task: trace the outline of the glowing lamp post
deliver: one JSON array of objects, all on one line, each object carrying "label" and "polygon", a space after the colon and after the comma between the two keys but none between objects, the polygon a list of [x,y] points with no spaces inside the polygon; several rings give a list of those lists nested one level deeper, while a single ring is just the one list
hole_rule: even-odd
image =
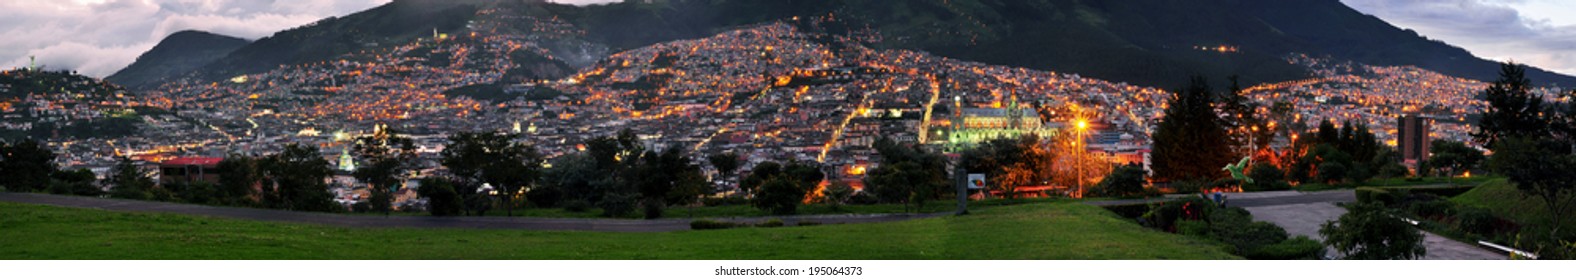
[{"label": "glowing lamp post", "polygon": [[1077,197],[1082,198],[1084,194],[1084,171],[1082,166],[1086,164],[1085,153],[1087,152],[1083,147],[1085,141],[1084,136],[1088,126],[1087,120],[1080,118],[1076,121],[1075,126],[1077,130],[1075,148],[1078,161],[1075,171],[1077,174]]}]

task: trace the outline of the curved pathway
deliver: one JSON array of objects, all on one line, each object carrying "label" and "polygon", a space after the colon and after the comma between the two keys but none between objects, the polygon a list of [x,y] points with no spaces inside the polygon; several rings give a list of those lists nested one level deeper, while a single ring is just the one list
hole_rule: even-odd
[{"label": "curved pathway", "polygon": [[[625,232],[656,232],[689,230],[691,219],[679,218],[648,220],[560,218],[522,217],[452,217],[351,215],[250,208],[224,207],[162,202],[25,193],[0,193],[0,201],[118,211],[183,214],[265,221],[295,222],[354,227],[470,228],[483,229],[517,229],[540,230]],[[865,214],[756,217],[706,218],[713,220],[734,222],[757,223],[771,219],[780,219],[790,226],[802,222],[813,222],[826,224],[888,222],[950,215],[945,212],[941,213],[906,214]]]},{"label": "curved pathway", "polygon": [[[1252,213],[1254,220],[1271,222],[1284,228],[1290,236],[1304,235],[1317,240],[1323,240],[1317,231],[1324,222],[1336,220],[1347,211],[1334,203],[1356,202],[1355,191],[1350,189],[1312,192],[1284,191],[1235,193],[1227,194],[1227,206],[1242,207]],[[1424,244],[1428,251],[1422,259],[1433,260],[1499,260],[1508,259],[1508,255],[1485,249],[1478,246],[1449,239],[1423,230]],[[1192,195],[1174,195],[1159,198],[1087,202],[1092,205],[1103,206],[1142,204],[1161,201],[1166,201]],[[1327,252],[1329,258],[1337,257],[1335,250],[1331,249]]]}]

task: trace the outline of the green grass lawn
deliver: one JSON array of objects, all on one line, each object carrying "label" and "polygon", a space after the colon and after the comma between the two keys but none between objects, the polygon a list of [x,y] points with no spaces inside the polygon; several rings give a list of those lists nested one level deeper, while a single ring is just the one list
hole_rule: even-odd
[{"label": "green grass lawn", "polygon": [[[1484,208],[1498,216],[1503,217],[1524,225],[1539,224],[1545,225],[1549,223],[1549,213],[1541,199],[1530,196],[1523,196],[1516,186],[1505,179],[1495,179],[1451,199],[1451,201],[1459,204]],[[1576,228],[1576,213],[1567,213],[1561,227],[1568,229]]]},{"label": "green grass lawn", "polygon": [[1479,177],[1461,178],[1431,177],[1417,178],[1395,178],[1373,179],[1364,182],[1360,184],[1340,184],[1332,185],[1321,183],[1303,183],[1293,188],[1294,190],[1305,191],[1321,191],[1339,189],[1353,189],[1359,187],[1391,187],[1437,185],[1470,186],[1479,185],[1497,179],[1501,179],[1504,177],[1499,177],[1477,176]]},{"label": "green grass lawn", "polygon": [[1502,177],[1479,176],[1466,178],[1429,177],[1419,178],[1396,178],[1372,179],[1360,184],[1364,186],[1383,187],[1406,186],[1449,184],[1458,186],[1465,185],[1479,185],[1492,180],[1504,178]]},{"label": "green grass lawn", "polygon": [[568,232],[515,230],[437,229],[369,229],[241,220],[169,214],[127,213],[0,202],[0,249],[0,259],[1231,259],[1238,258],[1203,240],[1146,229],[1095,206],[1066,202],[1052,202],[981,208],[968,215],[884,223],[644,233]]},{"label": "green grass lawn", "polygon": [[[956,208],[956,200],[932,200],[926,202],[923,206],[913,205],[906,207],[900,204],[842,205],[835,208],[825,204],[800,205],[797,209],[797,215],[858,214],[917,213],[954,212]],[[751,217],[772,216],[769,212],[747,205],[721,205],[717,206],[700,206],[692,208],[673,206],[665,208],[663,218],[688,218]],[[575,218],[603,218],[601,209],[594,207],[581,212],[568,211],[562,208],[519,208],[513,210],[513,216],[530,217]],[[972,210],[998,206],[1059,201],[1086,201],[1102,199],[1089,199],[1079,200],[1064,198],[1027,198],[1014,200],[996,199],[969,201],[967,206]],[[644,215],[639,208],[634,213],[614,218],[633,219],[642,219]],[[487,211],[487,216],[505,216],[507,212],[500,208]],[[428,215],[428,212],[395,212],[390,215]],[[356,215],[384,215],[379,212],[369,212],[367,213],[352,213]]]}]

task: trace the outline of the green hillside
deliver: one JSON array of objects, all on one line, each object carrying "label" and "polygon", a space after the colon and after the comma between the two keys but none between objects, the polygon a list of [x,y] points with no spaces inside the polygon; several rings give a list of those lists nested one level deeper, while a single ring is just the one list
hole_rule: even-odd
[{"label": "green hillside", "polygon": [[[1487,209],[1497,215],[1514,221],[1523,225],[1548,224],[1550,219],[1548,211],[1541,200],[1535,197],[1523,196],[1516,186],[1505,179],[1499,179],[1481,185],[1469,191],[1450,199],[1455,203]],[[1561,227],[1567,229],[1576,228],[1576,213],[1566,213]]]}]

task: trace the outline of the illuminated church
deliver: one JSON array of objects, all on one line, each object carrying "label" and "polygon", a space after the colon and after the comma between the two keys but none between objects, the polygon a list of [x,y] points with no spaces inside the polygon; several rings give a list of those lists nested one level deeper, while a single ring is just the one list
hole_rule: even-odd
[{"label": "illuminated church", "polygon": [[1026,109],[1026,105],[1018,103],[1017,95],[1013,94],[1005,108],[963,108],[961,102],[961,98],[954,97],[954,106],[953,115],[951,119],[951,130],[946,136],[947,141],[945,145],[946,150],[950,152],[959,152],[986,141],[1001,138],[1016,138],[1028,134],[1037,134],[1043,139],[1054,135],[1057,129],[1043,124],[1035,111],[1031,109]]}]

